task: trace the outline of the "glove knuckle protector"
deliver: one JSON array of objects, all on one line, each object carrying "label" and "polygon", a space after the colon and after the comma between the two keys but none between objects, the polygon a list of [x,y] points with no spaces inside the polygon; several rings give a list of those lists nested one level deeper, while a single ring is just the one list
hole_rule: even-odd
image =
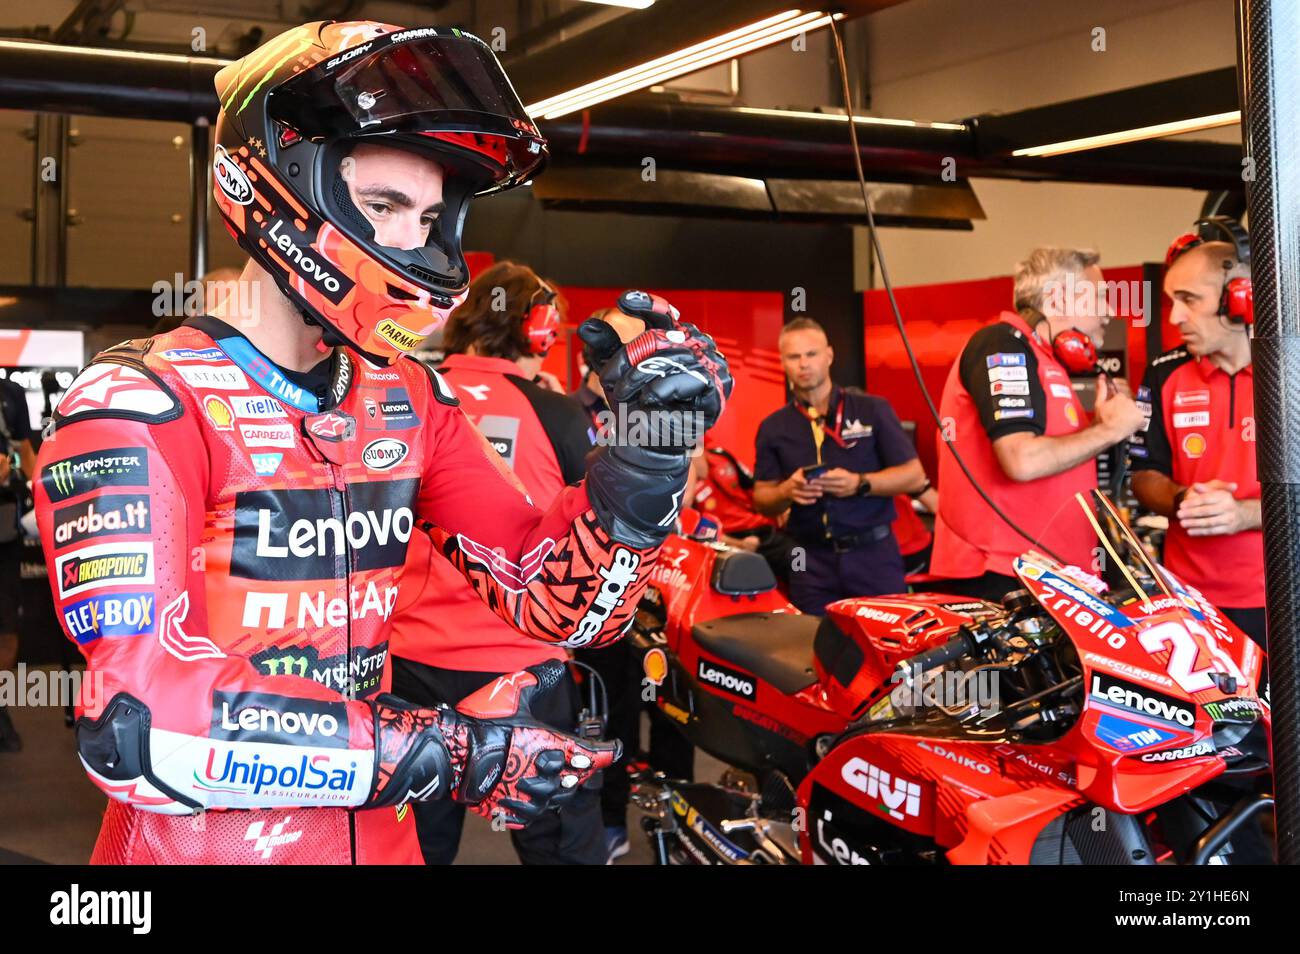
[{"label": "glove knuckle protector", "polygon": [[599,359],[599,379],[618,423],[610,443],[596,451],[589,460],[586,485],[593,508],[608,533],[621,543],[644,549],[655,547],[667,536],[679,509],[689,467],[689,455],[721,414],[733,385],[726,361],[711,338],[691,324],[678,321],[678,311],[662,299],[635,290],[620,297],[619,306],[624,313],[646,320],[647,330],[624,346],[615,343],[618,334],[600,319],[587,320],[578,331]]}]

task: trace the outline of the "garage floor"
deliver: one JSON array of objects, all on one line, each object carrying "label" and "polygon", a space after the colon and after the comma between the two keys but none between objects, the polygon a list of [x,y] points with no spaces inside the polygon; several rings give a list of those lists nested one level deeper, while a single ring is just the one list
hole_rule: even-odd
[{"label": "garage floor", "polygon": [[[10,714],[25,743],[22,753],[0,755],[0,864],[44,863],[63,864],[84,864],[90,855],[105,802],[104,796],[87,780],[77,758],[72,731],[65,726],[61,708],[10,708]],[[518,864],[507,834],[493,831],[488,821],[470,813],[456,864]],[[635,808],[629,811],[631,852],[616,864],[651,864],[652,857],[647,841],[640,832]],[[716,780],[724,767],[714,759],[696,752],[696,778]]]}]

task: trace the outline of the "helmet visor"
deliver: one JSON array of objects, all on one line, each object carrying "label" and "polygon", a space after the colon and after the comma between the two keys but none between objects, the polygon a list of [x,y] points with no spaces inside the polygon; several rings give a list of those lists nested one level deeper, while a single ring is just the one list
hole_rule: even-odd
[{"label": "helmet visor", "polygon": [[494,168],[492,178],[498,187],[530,176],[544,158],[544,142],[490,49],[479,39],[463,32],[428,28],[391,33],[344,52],[287,81],[269,94],[267,110],[271,118],[313,141],[391,133],[463,132],[504,138],[504,149],[478,152],[484,162]]}]

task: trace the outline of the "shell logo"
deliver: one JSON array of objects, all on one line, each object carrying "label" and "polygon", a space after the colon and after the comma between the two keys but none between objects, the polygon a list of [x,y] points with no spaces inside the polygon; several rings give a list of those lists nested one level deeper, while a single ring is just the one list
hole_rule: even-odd
[{"label": "shell logo", "polygon": [[668,671],[668,663],[665,651],[660,648],[653,648],[646,653],[643,659],[643,670],[646,678],[656,686],[662,685]]},{"label": "shell logo", "polygon": [[211,394],[204,401],[204,409],[207,416],[216,430],[233,430],[233,413],[229,405],[221,398]]},{"label": "shell logo", "polygon": [[1205,438],[1199,433],[1192,433],[1185,436],[1182,442],[1182,448],[1187,457],[1194,459],[1202,457],[1205,451],[1207,446]]},{"label": "shell logo", "polygon": [[1075,407],[1072,402],[1065,405],[1064,412],[1066,417],[1070,424],[1077,427],[1079,423],[1079,418]]}]

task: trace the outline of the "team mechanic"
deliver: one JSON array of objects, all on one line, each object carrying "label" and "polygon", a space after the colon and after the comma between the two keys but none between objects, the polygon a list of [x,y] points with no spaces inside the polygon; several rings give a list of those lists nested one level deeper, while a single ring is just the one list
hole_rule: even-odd
[{"label": "team mechanic", "polygon": [[1198,221],[1196,231],[1178,238],[1168,250],[1164,289],[1173,301],[1170,320],[1185,342],[1150,363],[1137,399],[1148,419],[1129,445],[1133,492],[1143,506],[1171,518],[1163,557],[1170,570],[1199,590],[1263,648],[1265,644],[1264,563],[1260,494],[1254,446],[1254,403],[1250,332],[1253,304],[1250,292],[1249,238],[1234,220],[1217,217]]},{"label": "team mechanic", "polygon": [[930,571],[943,579],[942,590],[998,601],[1020,583],[1010,574],[1012,561],[1031,545],[992,511],[942,443],[949,438],[981,488],[1029,535],[1073,564],[1090,567],[1094,536],[1080,513],[1076,519],[1055,519],[1076,493],[1097,487],[1095,456],[1131,435],[1144,420],[1133,399],[1104,378],[1099,378],[1094,422],[1090,423],[1072,388],[1066,364],[1081,352],[1090,356],[1081,364],[1092,364],[1110,318],[1100,289],[1104,281],[1095,251],[1039,247],[1017,266],[1014,278],[1014,313],[1005,312],[971,337],[950,372],[941,398],[940,417],[953,425],[952,433],[939,432],[939,499]]},{"label": "team mechanic", "polygon": [[[38,517],[60,617],[103,683],[102,702],[81,711],[77,731],[80,760],[111,800],[92,860],[99,862],[420,862],[408,800],[451,797],[522,826],[615,758],[617,745],[587,745],[531,721],[528,706],[558,678],[554,662],[503,677],[453,708],[417,708],[385,693],[388,624],[410,535],[425,530],[491,609],[536,639],[568,646],[605,644],[626,628],[684,487],[689,447],[618,445],[594,453],[584,486],[567,488],[544,514],[530,505],[438,376],[402,356],[442,323],[468,287],[460,233],[469,198],[524,183],[541,167],[546,147],[485,43],[461,32],[354,22],[311,24],[289,31],[220,72],[214,193],[226,223],[251,259],[242,274],[251,291],[163,336],[127,342],[100,354],[64,394],[40,457]],[[604,389],[631,414],[668,408],[715,421],[731,385],[725,363],[710,341],[659,300],[635,291],[621,300],[648,328],[625,348],[608,324],[579,329],[600,358]],[[386,428],[381,438],[358,423],[379,394]]]}]

